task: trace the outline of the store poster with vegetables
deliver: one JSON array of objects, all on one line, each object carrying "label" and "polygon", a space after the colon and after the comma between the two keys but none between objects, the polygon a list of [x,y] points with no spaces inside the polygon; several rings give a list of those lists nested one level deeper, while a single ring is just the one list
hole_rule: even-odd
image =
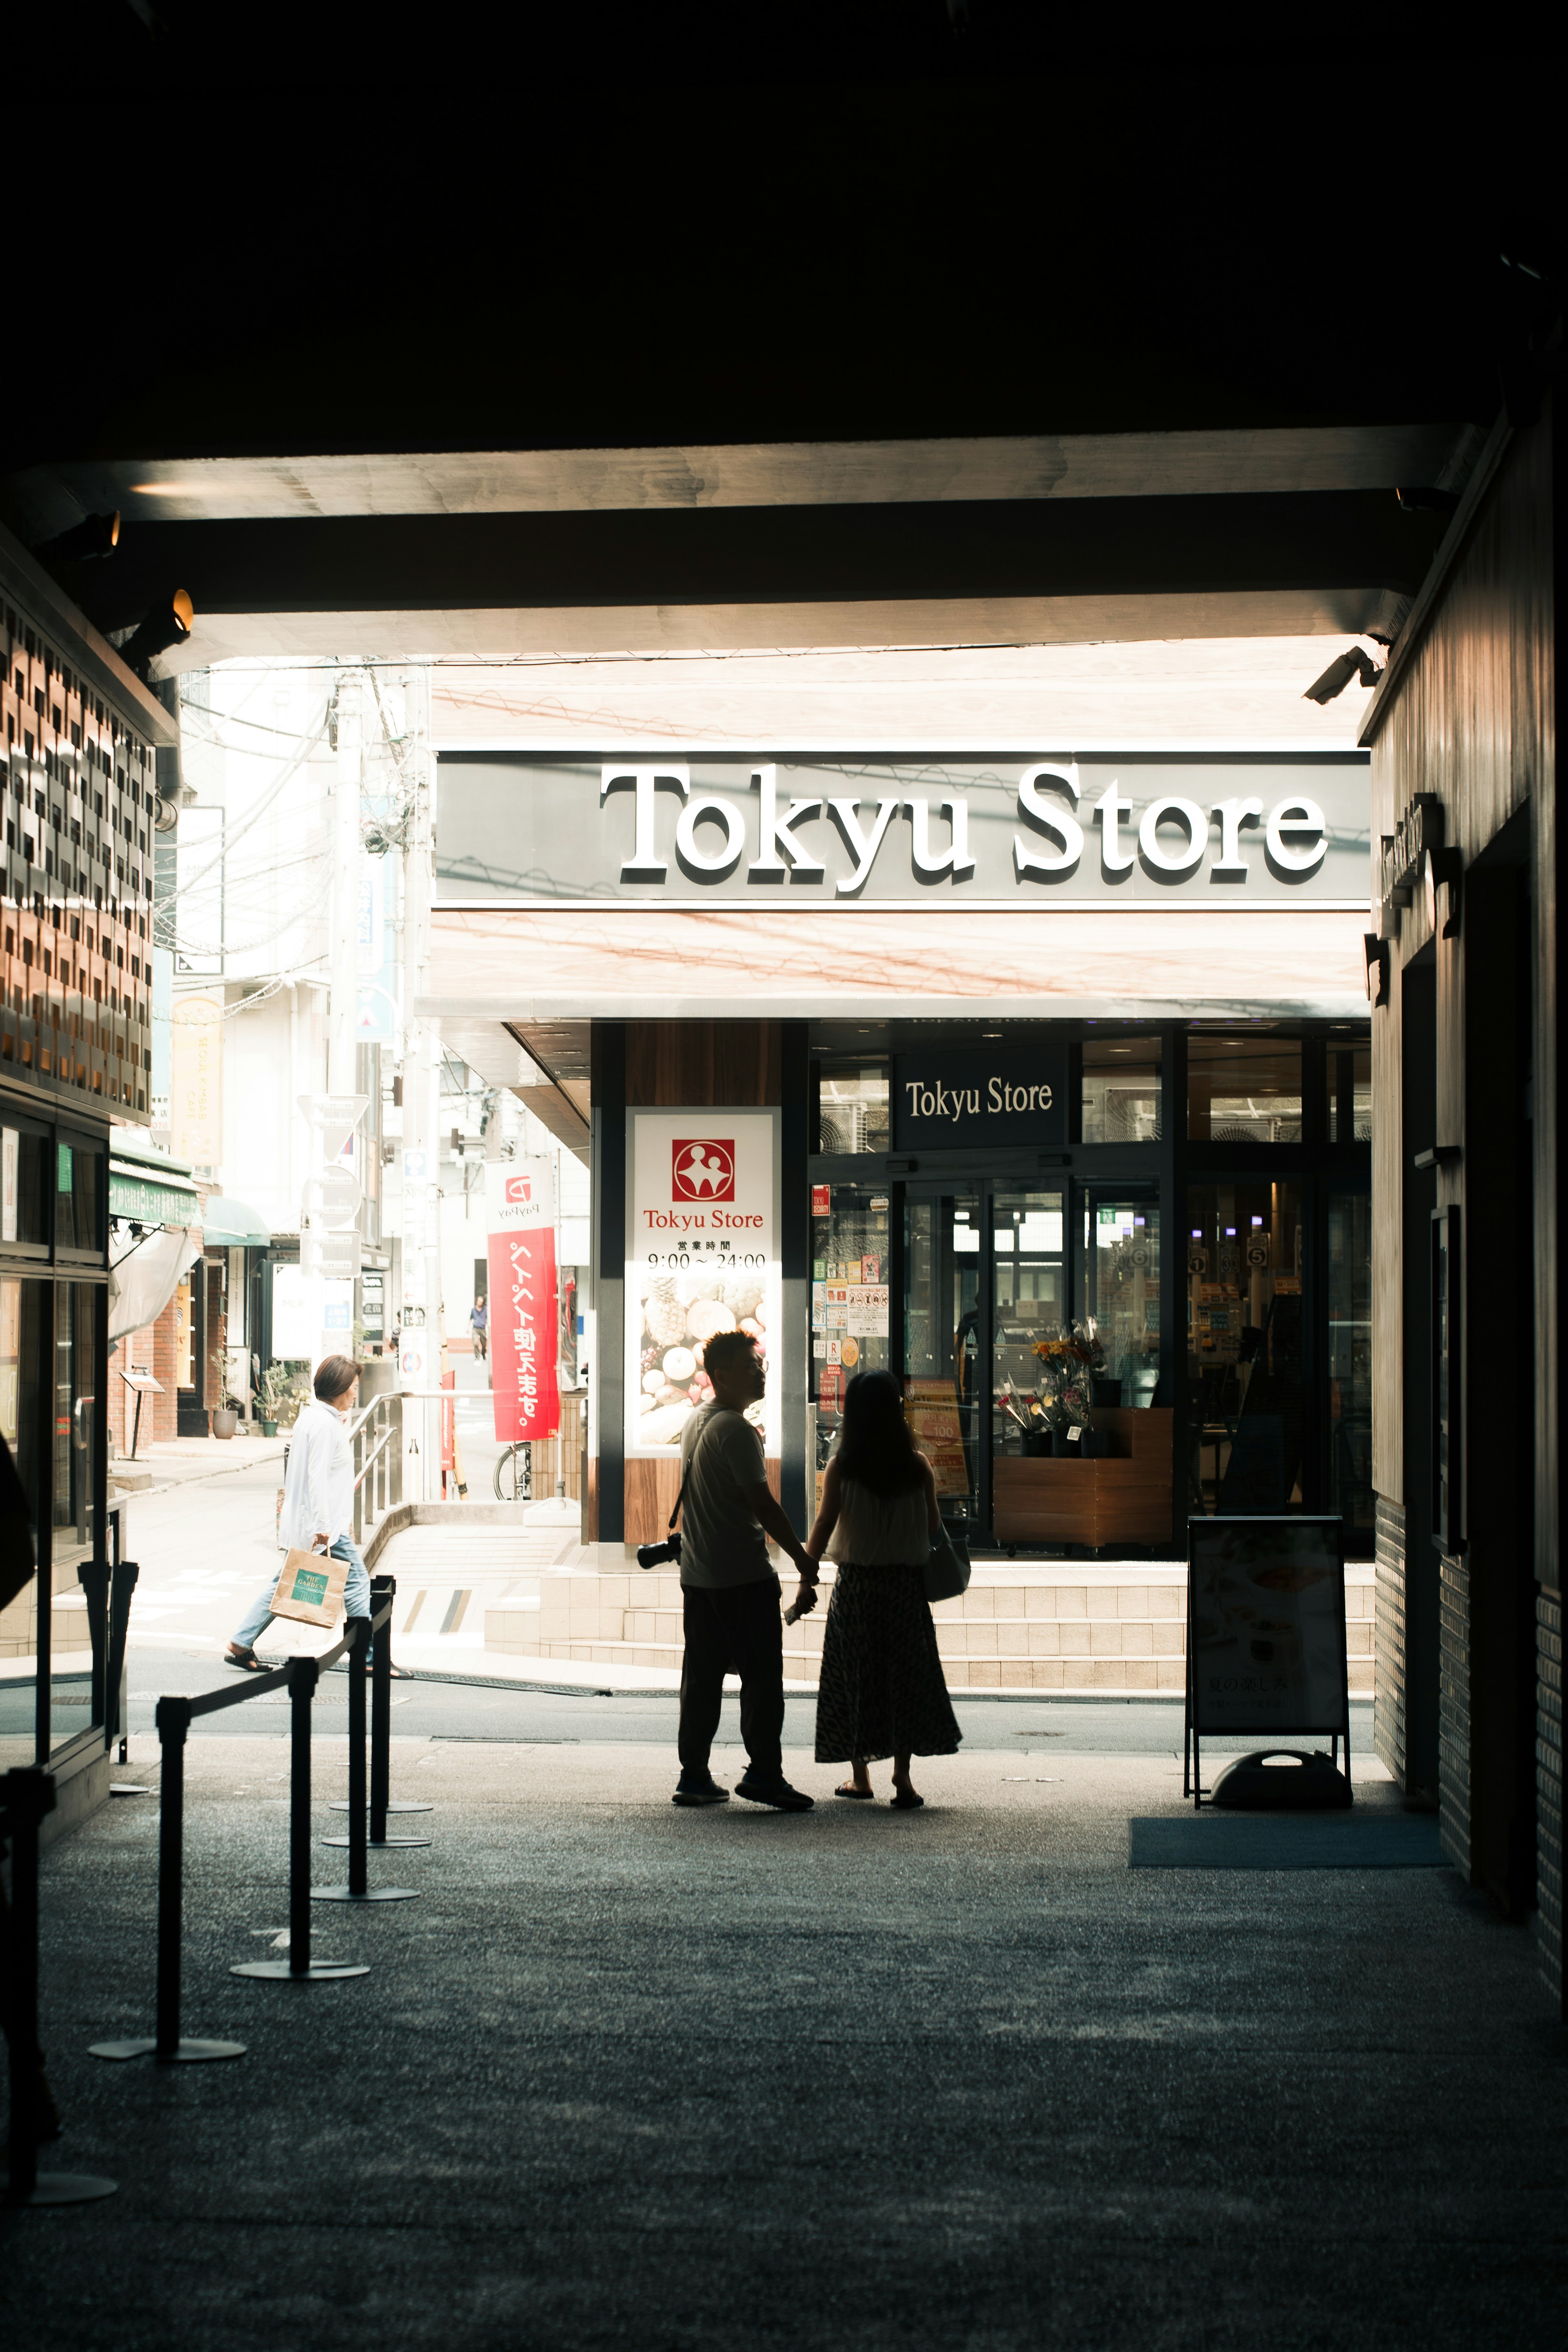
[{"label": "store poster with vegetables", "polygon": [[1189,1521],[1191,1675],[1194,1719],[1202,1731],[1335,1731],[1345,1721],[1347,1676],[1342,1527],[1338,1521],[1280,1518],[1237,1520]]},{"label": "store poster with vegetables", "polygon": [[755,1339],[768,1361],[768,1391],[746,1415],[762,1430],[768,1456],[780,1454],[781,1268],[778,1247],[778,1128],[776,1112],[706,1109],[628,1113],[627,1352],[626,1448],[628,1458],[677,1458],[685,1423],[712,1394],[704,1368],[705,1347],[721,1332],[742,1329]]}]

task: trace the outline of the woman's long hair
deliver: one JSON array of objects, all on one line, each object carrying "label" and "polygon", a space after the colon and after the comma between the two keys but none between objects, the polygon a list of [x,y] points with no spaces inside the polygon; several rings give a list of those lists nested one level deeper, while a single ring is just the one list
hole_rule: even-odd
[{"label": "woman's long hair", "polygon": [[845,1396],[842,1428],[836,1456],[841,1477],[853,1478],[879,1497],[887,1498],[916,1489],[923,1480],[920,1461],[904,1418],[900,1386],[891,1371],[879,1370],[859,1372],[850,1380]]}]

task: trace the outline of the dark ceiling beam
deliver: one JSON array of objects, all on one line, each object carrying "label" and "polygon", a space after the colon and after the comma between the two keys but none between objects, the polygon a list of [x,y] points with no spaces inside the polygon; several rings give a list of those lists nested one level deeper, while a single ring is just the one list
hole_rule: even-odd
[{"label": "dark ceiling beam", "polygon": [[658,606],[1258,591],[1376,584],[1410,594],[1418,587],[1437,534],[1430,520],[1402,513],[1392,492],[1337,492],[1272,496],[721,510],[369,518],[136,526],[92,590],[101,627],[123,626],[173,583],[186,587],[199,614],[505,607]]}]

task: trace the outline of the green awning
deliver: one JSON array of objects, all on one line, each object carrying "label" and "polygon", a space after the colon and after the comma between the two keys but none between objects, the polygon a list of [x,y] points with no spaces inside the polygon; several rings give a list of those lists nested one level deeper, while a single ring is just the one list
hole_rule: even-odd
[{"label": "green awning", "polygon": [[204,1246],[267,1247],[271,1242],[271,1234],[258,1213],[243,1202],[216,1194],[209,1194],[202,1220]]},{"label": "green awning", "polygon": [[153,1169],[141,1162],[123,1161],[111,1154],[110,1171],[110,1215],[145,1224],[182,1227],[199,1225],[201,1218],[195,1184],[181,1171]]}]

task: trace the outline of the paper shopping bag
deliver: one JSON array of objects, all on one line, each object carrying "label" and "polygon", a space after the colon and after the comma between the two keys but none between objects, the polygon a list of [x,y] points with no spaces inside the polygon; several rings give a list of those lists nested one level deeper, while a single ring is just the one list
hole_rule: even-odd
[{"label": "paper shopping bag", "polygon": [[328,1553],[296,1548],[289,1550],[279,1578],[270,1606],[273,1613],[319,1626],[332,1627],[342,1611],[349,1563]]}]

